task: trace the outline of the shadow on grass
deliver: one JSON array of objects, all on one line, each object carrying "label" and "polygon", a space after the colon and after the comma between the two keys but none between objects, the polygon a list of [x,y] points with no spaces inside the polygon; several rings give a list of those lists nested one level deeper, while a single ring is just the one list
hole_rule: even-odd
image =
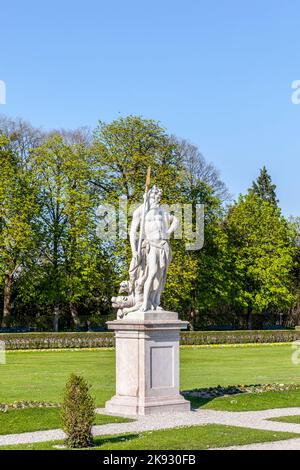
[{"label": "shadow on grass", "polygon": [[113,437],[108,438],[94,437],[94,446],[96,447],[100,447],[105,444],[110,444],[124,442],[130,440],[135,439],[139,437],[139,434],[127,434],[125,435],[121,435]]},{"label": "shadow on grass", "polygon": [[191,397],[185,396],[186,400],[190,401],[191,405],[191,411],[196,410],[200,408],[214,399],[214,398],[206,398]]},{"label": "shadow on grass", "polygon": [[252,385],[224,386],[225,387],[220,386],[208,388],[199,388],[195,389],[187,390],[181,392],[188,401],[190,401],[192,409],[198,409],[217,398],[252,392],[252,394],[255,390],[265,386],[258,384],[250,384]]},{"label": "shadow on grass", "polygon": [[139,438],[139,434],[125,434],[121,435],[120,435],[113,437],[108,438],[96,437],[93,438],[93,445],[90,447],[78,447],[72,448],[68,447],[65,443],[59,444],[53,444],[51,447],[52,450],[65,451],[88,451],[101,449],[102,446],[106,444],[123,443],[130,440]]}]

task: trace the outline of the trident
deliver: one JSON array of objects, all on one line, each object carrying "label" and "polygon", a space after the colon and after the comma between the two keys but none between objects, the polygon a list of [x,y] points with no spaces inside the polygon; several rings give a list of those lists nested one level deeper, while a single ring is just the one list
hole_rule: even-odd
[{"label": "trident", "polygon": [[145,193],[144,200],[142,217],[140,231],[139,237],[138,248],[137,252],[139,258],[139,256],[141,252],[141,248],[144,231],[145,218],[148,199],[148,192],[150,188],[151,172],[151,166],[149,166],[147,172],[145,189]]}]

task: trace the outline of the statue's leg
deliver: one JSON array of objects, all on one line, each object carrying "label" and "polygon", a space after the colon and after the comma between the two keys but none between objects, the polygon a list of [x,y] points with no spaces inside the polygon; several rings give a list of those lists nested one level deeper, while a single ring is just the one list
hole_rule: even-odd
[{"label": "statue's leg", "polygon": [[154,305],[154,309],[158,309],[160,306],[161,299],[161,295],[164,289],[166,281],[167,275],[167,270],[166,268],[161,277],[160,276],[159,285],[157,291],[156,290],[155,295],[153,303]]},{"label": "statue's leg", "polygon": [[157,249],[151,246],[149,252],[147,261],[148,269],[148,273],[147,278],[144,285],[144,293],[143,304],[141,308],[142,312],[152,308],[152,305],[150,300],[152,296],[153,286],[153,282],[158,271],[159,265],[157,255]]},{"label": "statue's leg", "polygon": [[165,262],[164,267],[160,272],[159,283],[157,291],[155,292],[154,307],[156,309],[162,309],[160,306],[161,299],[161,295],[164,289],[166,283],[167,275],[168,268],[172,259],[172,253],[171,249],[169,245],[167,245],[164,252],[165,258]]}]

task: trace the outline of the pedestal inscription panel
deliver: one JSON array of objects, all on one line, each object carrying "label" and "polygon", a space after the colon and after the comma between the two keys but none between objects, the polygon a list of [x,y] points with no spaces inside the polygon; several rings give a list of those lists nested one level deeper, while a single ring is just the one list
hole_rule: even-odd
[{"label": "pedestal inscription panel", "polygon": [[150,387],[155,389],[164,388],[174,387],[174,350],[173,346],[165,346],[161,347],[157,346],[150,348]]}]

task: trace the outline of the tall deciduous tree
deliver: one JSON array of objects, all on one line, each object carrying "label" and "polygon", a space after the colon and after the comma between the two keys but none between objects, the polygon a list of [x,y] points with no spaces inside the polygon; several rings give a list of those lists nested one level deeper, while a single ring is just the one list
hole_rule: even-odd
[{"label": "tall deciduous tree", "polygon": [[214,195],[214,189],[198,178],[191,184],[183,185],[182,192],[186,202],[194,206],[198,204],[204,204],[204,227],[197,228],[204,231],[204,243],[201,250],[187,251],[184,245],[175,243],[174,262],[170,267],[170,274],[167,280],[165,297],[171,306],[187,317],[195,328],[209,323],[209,317],[215,310],[219,310],[221,305],[229,303],[231,286],[230,281],[230,253],[228,247],[228,238],[223,228],[223,221],[224,211],[219,198]]},{"label": "tall deciduous tree", "polygon": [[0,175],[0,274],[3,280],[4,290],[4,294],[2,326],[7,327],[10,321],[11,309],[12,288],[15,280],[22,270],[27,259],[31,256],[35,248],[35,232],[33,226],[33,218],[37,211],[36,198],[36,186],[31,172],[27,167],[28,162],[21,161],[19,156],[11,147],[9,141],[6,137],[0,135],[0,166],[1,170]]},{"label": "tall deciduous tree", "polygon": [[91,294],[97,283],[100,287],[103,280],[103,269],[99,269],[100,247],[96,235],[94,212],[95,207],[94,192],[90,190],[90,182],[92,171],[91,159],[88,150],[84,144],[69,144],[65,142],[63,137],[54,134],[40,147],[34,151],[34,158],[37,180],[40,186],[40,210],[41,230],[42,268],[47,273],[43,291],[46,297],[44,301],[48,301],[52,305],[54,318],[54,330],[58,331],[58,323],[62,305],[67,303],[75,325],[79,326],[78,303],[84,296]]},{"label": "tall deciduous tree", "polygon": [[[225,198],[226,189],[213,166],[206,163],[198,150],[194,152],[194,148],[186,142],[181,141],[169,136],[166,132],[157,122],[130,115],[108,124],[101,123],[95,133],[94,152],[99,161],[106,169],[106,179],[101,178],[99,185],[104,197],[110,201],[117,202],[119,195],[126,195],[128,202],[140,202],[144,191],[145,177],[147,168],[150,164],[152,171],[152,182],[162,187],[164,194],[163,202],[196,204],[201,203],[205,204],[206,224],[205,230],[209,232],[208,226],[220,223],[217,213],[220,209],[220,201],[216,194],[221,193]],[[187,239],[182,240],[172,240],[173,256],[174,260],[169,269],[166,288],[162,299],[163,305],[167,308],[173,308],[191,317],[201,302],[202,307],[206,309],[210,295],[198,279],[201,271],[201,280],[205,276],[199,268],[199,259],[203,259],[203,252],[191,252],[186,250],[185,243]],[[116,266],[123,258],[124,262],[124,275],[127,271],[130,251],[128,243],[118,243],[116,252]],[[207,302],[202,302],[205,296]]]},{"label": "tall deciduous tree", "polygon": [[206,160],[200,151],[197,146],[184,139],[180,139],[172,135],[171,139],[176,146],[176,150],[184,167],[188,183],[191,188],[195,186],[200,181],[210,188],[213,195],[220,199],[221,202],[227,202],[231,197],[225,183],[221,180],[219,172],[214,165]]},{"label": "tall deciduous tree", "polygon": [[120,195],[125,195],[129,202],[139,202],[145,186],[145,177],[148,165],[152,167],[152,182],[161,186],[164,190],[164,198],[168,199],[173,195],[178,194],[179,184],[183,167],[176,150],[176,146],[170,139],[166,132],[157,122],[136,116],[130,116],[116,120],[108,124],[101,122],[95,132],[94,151],[98,158],[100,163],[106,170],[107,179],[99,181],[100,188],[104,190],[104,195],[109,196],[110,200],[117,199]]},{"label": "tall deciduous tree", "polygon": [[[93,149],[94,163],[98,162],[98,167],[104,171],[98,179],[96,173],[92,179],[94,186],[98,187],[104,201],[118,205],[120,196],[125,196],[129,208],[133,204],[140,204],[145,188],[145,179],[148,166],[151,166],[151,184],[156,184],[163,188],[163,202],[173,202],[179,199],[181,194],[180,185],[182,178],[183,167],[177,152],[175,144],[171,141],[165,130],[155,121],[142,118],[138,116],[129,116],[107,123],[100,123],[95,132]],[[130,257],[130,246],[127,240],[121,239],[116,241],[114,250],[115,258],[115,269],[125,275]]]},{"label": "tall deciduous tree", "polygon": [[239,200],[231,207],[227,219],[227,229],[232,247],[232,255],[235,266],[234,274],[235,284],[235,295],[232,301],[236,307],[244,308],[248,314],[250,327],[253,314],[286,310],[295,304],[295,297],[292,290],[292,271],[294,263],[294,248],[290,241],[290,232],[286,220],[281,216],[280,211],[272,202],[263,200],[251,191],[245,196],[240,196]]}]

